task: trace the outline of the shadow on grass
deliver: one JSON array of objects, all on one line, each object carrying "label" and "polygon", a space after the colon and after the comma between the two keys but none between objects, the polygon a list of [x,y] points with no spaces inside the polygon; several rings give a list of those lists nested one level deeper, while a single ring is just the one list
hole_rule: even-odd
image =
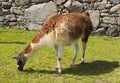
[{"label": "shadow on grass", "polygon": [[51,74],[55,74],[56,72],[52,70],[51,71],[49,70],[35,70],[31,68],[27,69],[22,71],[28,73],[37,73],[35,72],[40,73],[44,73]]},{"label": "shadow on grass", "polygon": [[119,64],[120,63],[116,61],[112,62],[106,61],[102,61],[96,60],[98,61],[94,61],[90,63],[84,63],[83,65],[79,64],[74,66],[74,67],[63,69],[62,73],[63,71],[63,74],[67,74],[80,75],[98,75],[112,72],[114,69],[120,66]]},{"label": "shadow on grass", "polygon": [[[91,75],[98,75],[112,72],[114,69],[120,66],[119,64],[120,63],[116,61],[112,62],[106,61],[102,61],[96,60],[98,61],[94,61],[90,63],[85,63],[82,65],[83,64],[78,64],[72,67],[66,68],[62,70],[62,74],[66,74],[79,75],[86,75],[84,76]],[[34,70],[30,68],[31,69],[24,70],[24,72],[31,73],[36,73],[34,72],[43,73],[51,74],[55,73],[55,71],[45,70]]]},{"label": "shadow on grass", "polygon": [[0,42],[0,44],[25,44],[27,43],[21,42]]}]

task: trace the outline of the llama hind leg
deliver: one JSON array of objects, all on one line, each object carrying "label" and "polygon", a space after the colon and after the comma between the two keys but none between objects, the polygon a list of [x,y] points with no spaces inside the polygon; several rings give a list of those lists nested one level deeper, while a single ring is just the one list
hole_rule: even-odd
[{"label": "llama hind leg", "polygon": [[71,66],[75,65],[75,63],[79,49],[78,44],[78,40],[74,45],[74,58],[73,58]]},{"label": "llama hind leg", "polygon": [[82,59],[81,64],[85,63],[84,62],[84,59],[86,50],[86,46],[88,39],[89,35],[87,35],[83,38],[82,39],[82,51],[83,51],[82,55]]},{"label": "llama hind leg", "polygon": [[86,49],[86,42],[83,42],[82,40],[82,48],[83,52],[82,55],[82,59],[81,64],[85,63],[84,62],[85,53]]}]

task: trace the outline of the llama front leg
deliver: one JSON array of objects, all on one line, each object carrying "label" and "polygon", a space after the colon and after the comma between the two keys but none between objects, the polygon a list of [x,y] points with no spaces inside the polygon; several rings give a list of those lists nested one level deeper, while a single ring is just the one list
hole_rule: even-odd
[{"label": "llama front leg", "polygon": [[61,75],[61,64],[62,56],[64,52],[64,46],[59,46],[58,49],[58,57],[57,55],[58,60],[57,69],[58,75]]},{"label": "llama front leg", "polygon": [[73,58],[71,66],[75,65],[76,58],[79,50],[78,43],[77,41],[74,45],[74,58]]}]

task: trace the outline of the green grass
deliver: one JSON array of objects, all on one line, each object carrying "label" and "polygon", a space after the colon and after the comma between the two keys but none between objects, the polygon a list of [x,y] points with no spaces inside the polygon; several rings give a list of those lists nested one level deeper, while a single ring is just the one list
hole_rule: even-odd
[{"label": "green grass", "polygon": [[90,37],[88,42],[87,47],[85,59],[85,64],[83,65],[80,64],[81,58],[82,57],[81,42],[79,42],[79,44],[80,50],[76,61],[76,65],[74,67],[70,67],[70,65],[72,61],[74,48],[73,46],[65,47],[65,52],[62,61],[62,76],[60,77],[58,77],[55,71],[55,68],[57,63],[57,59],[53,48],[45,48],[41,50],[40,50],[32,57],[28,60],[24,68],[24,71],[21,72],[17,70],[16,64],[16,60],[13,60],[12,57],[17,56],[15,53],[15,51],[20,51],[24,49],[26,45],[30,42],[37,32],[38,31],[25,31],[17,29],[8,29],[0,28],[0,83],[120,83],[120,38],[106,37],[103,36],[99,37]]}]

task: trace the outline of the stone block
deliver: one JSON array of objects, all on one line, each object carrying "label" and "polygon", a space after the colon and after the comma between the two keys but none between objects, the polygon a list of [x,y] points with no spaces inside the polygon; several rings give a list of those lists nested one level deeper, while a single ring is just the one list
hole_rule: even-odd
[{"label": "stone block", "polygon": [[117,18],[115,17],[104,17],[103,20],[104,23],[115,24],[117,24]]},{"label": "stone block", "polygon": [[10,10],[8,9],[2,9],[2,15],[9,15],[10,14]]},{"label": "stone block", "polygon": [[110,9],[110,12],[113,13],[119,13],[120,15],[120,4],[116,5]]},{"label": "stone block", "polygon": [[16,16],[14,15],[6,15],[6,19],[10,22],[16,22],[17,20]]},{"label": "stone block", "polygon": [[107,29],[106,34],[107,35],[116,37],[119,36],[119,26],[115,25],[112,25]]},{"label": "stone block", "polygon": [[105,9],[107,2],[107,0],[103,0],[102,2],[97,2],[94,4],[94,8],[96,9],[100,9],[99,10]]},{"label": "stone block", "polygon": [[6,2],[2,2],[2,8],[6,9],[10,9],[12,5],[10,4],[12,3]]},{"label": "stone block", "polygon": [[118,25],[120,25],[120,17],[118,17]]},{"label": "stone block", "polygon": [[120,2],[120,0],[110,0],[111,3],[115,4],[119,4]]},{"label": "stone block", "polygon": [[25,6],[29,4],[30,4],[30,0],[15,0],[15,3],[20,6]]},{"label": "stone block", "polygon": [[94,31],[92,35],[96,36],[100,36],[105,35],[106,30],[104,29],[106,28],[101,28],[97,29],[96,31]]},{"label": "stone block", "polygon": [[73,12],[82,12],[83,11],[83,7],[82,3],[81,3],[77,1],[73,1],[72,6],[71,4],[70,11]]},{"label": "stone block", "polygon": [[1,22],[5,19],[4,16],[0,16],[0,22]]},{"label": "stone block", "polygon": [[13,27],[11,26],[16,26],[17,24],[17,22],[10,22],[9,21],[8,26]]},{"label": "stone block", "polygon": [[100,13],[97,9],[96,11],[91,10],[87,12],[91,13],[90,14],[90,18],[93,24],[93,27],[96,28],[99,26],[100,22]]},{"label": "stone block", "polygon": [[[55,3],[51,1],[50,2],[36,5],[31,6],[31,7],[26,9],[25,12],[25,19],[26,17],[28,21],[31,21],[31,23],[36,24],[38,23],[39,24],[46,22],[44,21],[48,19],[53,15],[57,13],[57,8]],[[30,29],[30,27],[33,28],[33,26],[29,26]]]},{"label": "stone block", "polygon": [[[40,3],[49,2],[51,0],[31,0],[32,3]],[[63,0],[61,0],[61,1],[62,1]]]},{"label": "stone block", "polygon": [[59,5],[60,4],[62,4],[68,1],[66,0],[53,0],[55,3]]},{"label": "stone block", "polygon": [[31,23],[27,23],[26,28],[27,26],[29,30],[37,30],[41,29],[42,26],[40,24],[29,22]]},{"label": "stone block", "polygon": [[10,11],[12,14],[23,15],[23,11],[21,10],[17,7],[11,7]]}]

